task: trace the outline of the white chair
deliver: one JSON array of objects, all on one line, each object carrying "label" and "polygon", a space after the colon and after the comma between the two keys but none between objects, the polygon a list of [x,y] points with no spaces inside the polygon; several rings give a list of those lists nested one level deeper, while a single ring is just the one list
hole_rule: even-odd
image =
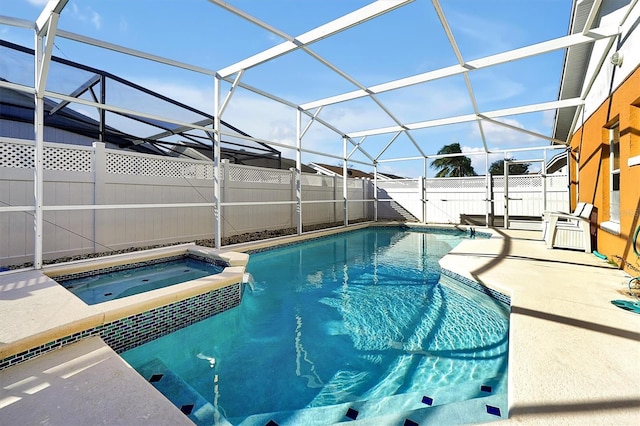
[{"label": "white chair", "polygon": [[545,212],[545,228],[543,232],[543,236],[546,242],[548,248],[563,248],[581,250],[590,253],[591,249],[590,217],[593,210],[593,205],[588,203],[579,202],[573,212],[569,214],[560,212]]}]

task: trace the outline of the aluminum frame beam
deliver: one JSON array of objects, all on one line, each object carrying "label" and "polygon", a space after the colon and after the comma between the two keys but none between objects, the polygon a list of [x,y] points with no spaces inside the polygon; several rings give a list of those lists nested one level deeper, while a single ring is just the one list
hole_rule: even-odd
[{"label": "aluminum frame beam", "polygon": [[[247,69],[276,58],[296,49],[300,49],[354,85],[364,90],[365,86],[360,83],[354,78],[308,48],[306,44],[328,37],[352,26],[357,25],[352,23],[353,19],[358,19],[357,24],[361,23],[401,6],[410,2],[397,0],[382,2],[378,1],[312,30],[296,38],[285,33],[230,5],[213,0],[209,0],[213,3],[218,4],[222,7],[274,34],[287,40],[279,45],[266,50],[219,71],[218,74],[223,78],[228,77],[236,72],[241,73]],[[400,120],[371,93],[371,99],[398,125],[403,125]],[[424,155],[419,145],[409,132],[405,133],[420,154]],[[361,146],[355,145],[362,153],[373,161],[373,157],[365,151]],[[233,84],[234,88],[238,83],[237,77]],[[394,3],[399,3],[394,6],[389,5]],[[316,112],[314,119],[318,117]]]},{"label": "aluminum frame beam", "polygon": [[63,30],[58,30],[57,35],[59,37],[94,46],[136,57],[167,65],[176,67],[211,76],[215,76],[216,72],[209,69],[170,59],[111,43]]},{"label": "aluminum frame beam", "polygon": [[[43,9],[41,13],[35,22],[35,29],[38,35],[43,37],[49,35],[51,19],[53,15],[59,15],[62,11],[68,2],[68,0],[49,0]],[[55,26],[53,28],[55,31]],[[57,19],[56,22],[57,25]]]},{"label": "aluminum frame beam", "polygon": [[[459,65],[466,69],[467,67],[450,27],[438,0],[431,0],[451,46],[459,63]],[[479,110],[476,98],[468,75],[470,71],[466,70],[463,74],[468,94],[475,114],[477,118],[476,120],[484,149],[487,151],[487,142],[482,124],[482,120],[478,117]]]},{"label": "aluminum frame beam", "polygon": [[[581,105],[585,102],[580,98],[573,98],[564,100],[535,104],[480,113],[479,115],[489,118],[496,118],[506,116],[537,112],[554,109],[570,107]],[[403,127],[412,130],[473,121],[477,119],[478,115],[474,114],[463,115],[408,124]],[[349,133],[348,136],[352,138],[398,132],[404,129],[399,126],[393,126],[368,130]]]},{"label": "aluminum frame beam", "polygon": [[34,22],[32,21],[16,18],[0,15],[0,25],[6,25],[15,27],[28,29],[35,30],[36,27]]},{"label": "aluminum frame beam", "polygon": [[[68,95],[75,98],[77,98],[83,94],[95,85],[101,81],[101,76],[96,74]],[[65,100],[61,102],[49,111],[49,115],[52,115],[66,106],[71,102]]]},{"label": "aluminum frame beam", "polygon": [[242,70],[246,70],[295,50],[301,47],[318,41],[348,29],[414,1],[415,0],[379,0],[300,35],[296,37],[288,36],[267,24],[221,0],[208,0],[211,2],[234,14],[284,38],[286,41],[222,69],[217,72],[223,79]]},{"label": "aluminum frame beam", "polygon": [[364,97],[370,94],[376,94],[461,74],[470,71],[489,67],[546,53],[587,43],[591,43],[604,38],[610,38],[619,35],[621,31],[619,26],[605,26],[591,31],[588,35],[576,34],[566,36],[493,55],[466,62],[464,66],[459,64],[376,85],[369,87],[365,90],[357,90],[305,103],[299,106],[304,109],[312,109],[320,106],[324,106]]}]

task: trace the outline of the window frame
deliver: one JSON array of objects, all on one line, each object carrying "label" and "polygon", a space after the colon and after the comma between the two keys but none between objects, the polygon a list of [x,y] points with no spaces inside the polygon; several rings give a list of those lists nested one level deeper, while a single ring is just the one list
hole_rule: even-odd
[{"label": "window frame", "polygon": [[615,122],[609,129],[609,202],[609,221],[619,225],[620,223],[620,141],[619,122]]}]

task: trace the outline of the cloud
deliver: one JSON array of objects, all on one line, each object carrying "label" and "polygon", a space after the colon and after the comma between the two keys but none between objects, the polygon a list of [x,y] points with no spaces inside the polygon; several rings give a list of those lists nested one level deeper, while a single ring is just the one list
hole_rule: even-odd
[{"label": "cloud", "polygon": [[[484,152],[485,152],[483,147],[460,146],[463,153],[467,154],[471,161],[473,167],[477,174],[481,175],[486,173],[486,162]],[[504,155],[501,153],[493,153],[489,155],[489,167],[493,161],[504,159]]]},{"label": "cloud", "polygon": [[35,6],[43,6],[47,4],[49,0],[27,0],[28,3]]},{"label": "cloud", "polygon": [[542,112],[543,119],[542,121],[542,125],[547,128],[551,129],[554,123],[555,119],[556,111],[554,110],[547,110]]},{"label": "cloud", "polygon": [[[533,145],[541,145],[545,143],[543,139],[528,134],[517,130],[486,121],[483,121],[483,131],[489,148],[498,149],[503,149],[532,146]],[[498,121],[519,129],[527,129],[521,122],[513,118],[499,118]],[[478,127],[474,125],[471,137],[480,140],[480,133]],[[527,130],[536,131],[530,128]]]},{"label": "cloud", "polygon": [[119,24],[119,28],[120,32],[125,33],[127,33],[129,29],[129,24],[127,20],[123,17],[121,17],[120,20]]},{"label": "cloud", "polygon": [[91,23],[96,30],[100,30],[102,23],[102,19],[100,14],[94,10],[89,6],[84,6],[81,10],[76,3],[71,3],[70,6],[71,16],[75,19],[81,22],[87,23]]},{"label": "cloud", "polygon": [[[516,38],[515,34],[521,34],[520,29],[503,21],[484,18],[477,15],[456,11],[448,14],[448,20],[451,24],[455,36],[462,34],[466,39],[475,41],[475,45],[472,49],[475,52],[473,56],[478,57],[499,52],[507,51],[513,47],[509,44]],[[462,45],[463,51],[469,49],[464,49]]]},{"label": "cloud", "polygon": [[93,11],[91,13],[91,21],[94,25],[96,29],[100,29],[101,27],[101,17],[97,12]]}]

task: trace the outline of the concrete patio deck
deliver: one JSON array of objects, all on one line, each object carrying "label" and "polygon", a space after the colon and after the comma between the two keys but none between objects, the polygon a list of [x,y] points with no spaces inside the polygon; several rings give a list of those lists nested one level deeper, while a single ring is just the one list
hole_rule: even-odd
[{"label": "concrete patio deck", "polygon": [[[547,250],[538,232],[497,230],[493,239],[465,240],[440,262],[444,267],[511,296],[509,364],[509,396],[510,418],[504,422],[516,424],[553,424],[576,425],[592,424],[633,425],[640,423],[640,370],[636,365],[640,352],[640,315],[625,311],[611,304],[611,300],[628,298],[623,292],[630,277],[591,254],[564,250]],[[0,372],[0,425],[61,424],[190,424],[189,420],[102,342],[97,338],[91,338],[28,361]],[[10,298],[10,274],[0,276],[0,345],[16,335],[9,331],[13,324],[50,319],[50,313],[42,306],[37,310],[14,309],[16,303],[28,303],[29,298]],[[30,297],[37,297],[39,287],[33,286]]]},{"label": "concrete patio deck", "polygon": [[442,260],[442,266],[511,296],[509,364],[509,397],[510,417],[507,422],[516,424],[611,425],[634,425],[640,423],[640,369],[636,366],[640,355],[640,316],[611,305],[613,299],[631,299],[620,292],[627,288],[628,276],[592,254],[567,250],[548,250],[537,231],[497,231],[499,238],[464,241]]}]

